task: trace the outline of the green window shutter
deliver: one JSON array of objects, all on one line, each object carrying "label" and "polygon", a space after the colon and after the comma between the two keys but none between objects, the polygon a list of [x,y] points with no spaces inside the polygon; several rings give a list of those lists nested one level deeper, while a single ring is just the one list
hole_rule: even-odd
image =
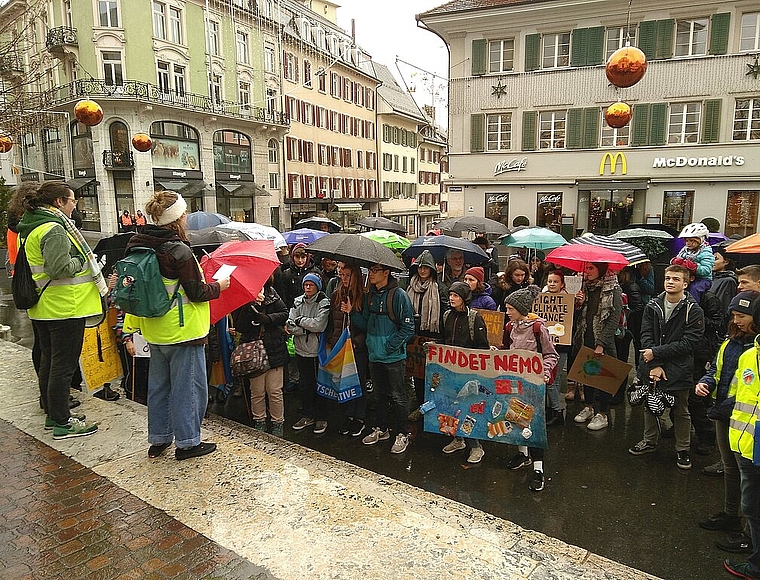
[{"label": "green window shutter", "polygon": [[387,124],[383,124],[383,141],[386,142],[390,142],[390,128]]},{"label": "green window shutter", "polygon": [[648,60],[651,60],[655,58],[656,43],[656,21],[642,21],[639,26],[639,47],[645,54]]},{"label": "green window shutter", "polygon": [[540,34],[532,34],[526,35],[525,42],[525,71],[533,71],[540,68]]},{"label": "green window shutter", "polygon": [[709,54],[714,55],[722,55],[727,53],[728,45],[728,38],[730,26],[731,13],[718,13],[711,16],[710,31]]},{"label": "green window shutter", "polygon": [[536,111],[524,111],[523,114],[522,141],[522,150],[536,150],[537,117],[538,115]]},{"label": "green window shutter", "polygon": [[567,112],[566,132],[567,137],[566,142],[566,147],[569,149],[576,149],[581,148],[582,144],[583,109],[569,109]]},{"label": "green window shutter", "polygon": [[649,122],[649,145],[665,145],[667,142],[668,105],[669,103],[653,103],[651,106],[651,112]]},{"label": "green window shutter", "polygon": [[636,104],[633,106],[632,119],[632,125],[630,141],[632,146],[644,146],[648,144],[648,134],[650,110],[650,104]]},{"label": "green window shutter", "polygon": [[488,45],[488,40],[472,40],[471,72],[472,76],[484,75],[487,71]]},{"label": "green window shutter", "polygon": [[656,58],[663,59],[672,58],[674,53],[674,36],[675,20],[673,19],[657,20],[656,45],[656,51],[655,49]]},{"label": "green window shutter", "polygon": [[571,58],[570,65],[576,67],[588,65],[587,64],[588,36],[589,28],[577,28],[572,31],[571,38]]},{"label": "green window shutter", "polygon": [[600,112],[600,108],[585,108],[583,116],[582,148],[587,149],[597,148],[599,140],[599,132]]},{"label": "green window shutter", "polygon": [[705,111],[702,136],[702,143],[719,143],[721,113],[722,99],[715,99],[705,101]]},{"label": "green window shutter", "polygon": [[485,115],[481,113],[479,114],[471,114],[471,141],[470,152],[480,152],[484,151],[485,125]]},{"label": "green window shutter", "polygon": [[605,27],[593,27],[588,29],[587,61],[587,65],[595,65],[605,63]]}]

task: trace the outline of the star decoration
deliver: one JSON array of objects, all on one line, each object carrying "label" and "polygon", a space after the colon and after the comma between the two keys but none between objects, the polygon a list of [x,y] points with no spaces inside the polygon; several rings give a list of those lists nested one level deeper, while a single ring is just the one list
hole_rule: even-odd
[{"label": "star decoration", "polygon": [[756,81],[760,75],[760,61],[756,55],[754,63],[749,63],[746,65],[748,69],[745,76],[752,75]]},{"label": "star decoration", "polygon": [[492,86],[492,95],[496,95],[497,99],[506,94],[506,91],[507,87],[503,85],[502,86],[501,80],[499,80],[497,85],[496,86]]}]

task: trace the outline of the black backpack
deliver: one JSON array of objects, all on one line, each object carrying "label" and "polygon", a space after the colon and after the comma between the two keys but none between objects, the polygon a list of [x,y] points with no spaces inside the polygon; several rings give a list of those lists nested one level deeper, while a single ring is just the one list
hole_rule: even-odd
[{"label": "black backpack", "polygon": [[14,268],[14,273],[11,284],[14,303],[17,309],[22,310],[28,310],[38,303],[40,297],[51,281],[50,279],[42,289],[38,292],[26,255],[25,242],[22,242],[18,252]]}]

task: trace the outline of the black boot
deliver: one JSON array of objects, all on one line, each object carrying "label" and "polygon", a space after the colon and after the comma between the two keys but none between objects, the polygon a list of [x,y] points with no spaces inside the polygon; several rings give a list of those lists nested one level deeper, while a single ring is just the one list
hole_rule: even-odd
[{"label": "black boot", "polygon": [[546,426],[559,425],[565,425],[565,413],[563,409],[558,411],[550,408],[546,410]]}]

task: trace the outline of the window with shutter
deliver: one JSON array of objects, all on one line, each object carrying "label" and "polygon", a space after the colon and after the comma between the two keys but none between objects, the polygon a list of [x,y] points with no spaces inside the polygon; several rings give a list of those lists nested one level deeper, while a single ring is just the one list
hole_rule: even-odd
[{"label": "window with shutter", "polygon": [[484,75],[486,73],[487,65],[487,41],[483,39],[472,41],[471,70],[472,76]]},{"label": "window with shutter", "polygon": [[630,141],[632,146],[644,146],[648,144],[649,119],[650,115],[650,105],[643,103],[633,105],[632,120],[632,133]]},{"label": "window with shutter", "polygon": [[652,103],[650,109],[649,129],[648,138],[648,145],[663,145],[667,143],[668,109],[668,103]]},{"label": "window with shutter", "polygon": [[719,13],[712,15],[710,25],[710,33],[709,54],[714,55],[721,55],[727,53],[728,45],[728,37],[730,26],[730,21],[731,17],[730,13]]},{"label": "window with shutter", "polygon": [[715,99],[705,101],[705,111],[702,136],[702,143],[719,143],[722,99]]},{"label": "window with shutter", "polygon": [[485,115],[481,113],[471,115],[471,141],[470,152],[480,152],[484,151]]},{"label": "window with shutter", "polygon": [[541,61],[540,42],[540,34],[531,34],[525,36],[525,70],[530,71],[539,70]]},{"label": "window with shutter", "polygon": [[578,108],[576,109],[569,109],[567,112],[567,148],[574,149],[582,148],[582,142],[583,109]]},{"label": "window with shutter", "polygon": [[599,126],[599,121],[600,117],[598,108],[584,108],[583,121],[582,146],[585,149],[597,148],[598,144]]},{"label": "window with shutter", "polygon": [[587,63],[588,37],[589,28],[579,28],[572,31],[571,62],[571,66],[585,66]]},{"label": "window with shutter", "polygon": [[537,112],[535,111],[523,111],[522,136],[522,149],[526,151],[535,150],[536,148]]},{"label": "window with shutter", "polygon": [[673,19],[657,20],[657,37],[655,58],[662,59],[673,58],[674,50],[673,42],[675,22]]}]

